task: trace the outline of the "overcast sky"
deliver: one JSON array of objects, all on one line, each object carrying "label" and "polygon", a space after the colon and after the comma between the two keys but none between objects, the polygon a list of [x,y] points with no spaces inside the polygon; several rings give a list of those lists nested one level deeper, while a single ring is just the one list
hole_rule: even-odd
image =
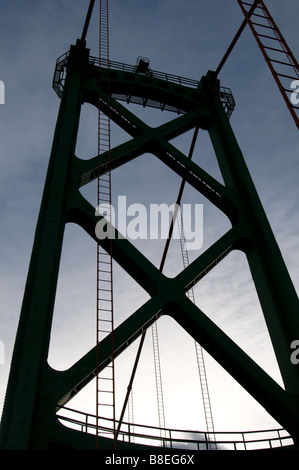
[{"label": "overcast sky", "polygon": [[[0,105],[1,266],[1,298],[0,339],[5,349],[4,364],[0,364],[0,402],[2,406],[36,224],[60,100],[51,87],[56,58],[65,53],[81,34],[89,0],[2,0],[0,24],[1,52],[0,80],[5,83],[5,104]],[[298,151],[298,132],[251,33],[247,27],[220,75],[221,85],[231,88],[236,104],[231,123],[297,290],[299,286]],[[215,70],[244,18],[236,0],[151,0],[111,0],[109,4],[110,28],[110,59],[134,65],[138,56],[148,57],[152,69],[199,80],[209,70]],[[53,340],[49,360],[52,366],[62,369],[69,366],[93,346],[95,339],[95,280],[96,272],[94,244],[77,227],[67,227],[53,328]],[[196,295],[199,307],[227,332],[281,384],[245,260],[235,252],[196,288]],[[166,421],[167,426],[201,430],[205,428],[200,402],[200,386],[197,379],[190,381],[197,374],[193,341],[170,320],[163,317],[159,326]],[[207,355],[207,370],[216,431],[262,429],[277,425]],[[149,155],[146,163],[138,161],[116,171],[112,181],[114,194],[127,195],[129,203],[175,203],[180,179]],[[157,424],[150,333],[146,343],[143,362],[138,372],[134,392],[136,421]],[[268,0],[266,3],[295,56],[299,57],[298,20],[299,7],[297,0]],[[116,321],[117,325],[147,299],[146,294],[115,266]],[[97,154],[96,127],[96,111],[84,105],[77,152],[82,159],[92,157]],[[202,198],[204,213],[203,251],[230,227],[227,220]],[[216,178],[221,178],[207,136],[200,133],[194,159]],[[126,352],[117,372],[118,384],[118,413],[126,390],[136,346]],[[87,44],[93,56],[98,56],[98,12],[96,8],[87,37]],[[152,244],[136,244],[158,267],[164,243]],[[165,272],[172,277],[181,269],[173,243]],[[145,111],[144,118],[153,126],[176,115]],[[186,151],[192,139],[190,133],[177,142],[178,147]],[[113,128],[112,144],[129,138]],[[92,407],[83,397],[80,405],[89,412]],[[185,194],[187,203],[195,200],[191,190]],[[95,205],[90,194],[86,189],[86,195]],[[194,400],[196,404],[191,408],[187,405]],[[153,410],[147,415],[144,408]]]}]

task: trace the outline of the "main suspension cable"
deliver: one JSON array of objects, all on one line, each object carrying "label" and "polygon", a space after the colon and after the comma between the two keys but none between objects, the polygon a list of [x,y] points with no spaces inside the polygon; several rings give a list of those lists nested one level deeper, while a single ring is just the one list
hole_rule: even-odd
[{"label": "main suspension cable", "polygon": [[89,6],[85,22],[83,29],[81,38],[81,42],[85,41],[92,14],[95,2],[95,0],[91,0]]},{"label": "main suspension cable", "polygon": [[[225,63],[244,30],[248,22],[246,18],[242,23],[239,29],[230,45],[216,70],[216,77],[218,76]],[[250,18],[253,13],[259,2],[259,0],[255,0],[253,4],[248,12],[248,18]]]}]

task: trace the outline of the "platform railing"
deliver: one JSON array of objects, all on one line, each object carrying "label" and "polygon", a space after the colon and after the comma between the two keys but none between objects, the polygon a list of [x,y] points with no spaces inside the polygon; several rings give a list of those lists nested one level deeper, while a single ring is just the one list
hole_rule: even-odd
[{"label": "platform railing", "polygon": [[[152,426],[123,422],[120,431],[118,439],[125,442],[143,445],[149,447],[162,447],[170,449],[201,450],[251,450],[274,449],[293,445],[293,441],[289,434],[283,429],[278,429],[238,432],[215,432],[211,438],[207,432],[166,428],[161,439],[160,428]],[[85,433],[92,434],[96,433],[96,416],[66,407],[62,407],[57,414],[59,421],[65,426]],[[110,419],[105,418],[101,418],[97,427],[100,436],[111,438],[113,426]]]},{"label": "platform railing", "polygon": [[[156,79],[171,83],[196,89],[199,87],[199,81],[197,80],[163,72],[148,69],[147,73],[141,74],[150,79],[152,77]],[[57,59],[53,80],[53,88],[59,97],[61,98],[66,76],[66,71],[69,58],[69,52],[66,52]],[[117,71],[126,72],[132,74],[138,73],[138,67],[136,64],[135,66],[115,61],[97,58],[97,57],[89,56],[89,64],[98,67],[109,68],[111,75],[111,71]],[[225,111],[230,119],[230,117],[235,107],[235,102],[231,91],[229,88],[221,86],[220,89],[219,96]]]}]

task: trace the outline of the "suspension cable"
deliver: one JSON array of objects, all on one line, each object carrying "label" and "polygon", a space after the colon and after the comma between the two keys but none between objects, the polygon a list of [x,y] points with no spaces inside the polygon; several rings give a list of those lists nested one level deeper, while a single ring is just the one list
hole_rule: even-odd
[{"label": "suspension cable", "polygon": [[95,0],[91,0],[89,6],[87,13],[86,19],[85,22],[82,33],[81,40],[82,42],[85,41],[89,25],[95,2]]},{"label": "suspension cable", "polygon": [[[220,63],[216,70],[216,77],[217,77],[224,65],[233,49],[241,35],[245,28],[248,22],[246,18],[242,23],[232,42],[227,50]],[[253,4],[248,12],[248,18],[250,18],[253,13],[259,2],[259,0],[255,0]]]}]

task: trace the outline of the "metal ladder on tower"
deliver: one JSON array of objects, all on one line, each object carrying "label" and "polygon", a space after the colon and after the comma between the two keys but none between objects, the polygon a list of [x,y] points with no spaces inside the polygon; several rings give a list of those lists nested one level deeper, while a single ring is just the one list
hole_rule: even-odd
[{"label": "metal ladder on tower", "polygon": [[267,63],[298,129],[299,129],[299,102],[298,91],[299,68],[298,63],[291,51],[287,43],[262,0],[258,2],[254,12],[249,16],[249,11],[252,7],[254,2],[249,2],[237,0]]},{"label": "metal ladder on tower", "polygon": [[[207,445],[210,450],[215,450],[217,449],[213,418],[210,398],[207,377],[203,350],[200,344],[194,341],[195,347],[196,357],[200,381],[204,411],[207,431]],[[179,230],[181,251],[184,269],[189,265],[189,258],[187,246],[184,232],[183,221],[180,206],[177,212],[177,221]],[[195,304],[195,295],[192,287],[187,293],[188,298]]]},{"label": "metal ladder on tower", "polygon": [[165,439],[166,438],[165,423],[164,400],[163,395],[162,378],[160,358],[158,331],[157,324],[156,322],[151,326],[152,335],[153,353],[154,359],[154,363],[156,386],[157,402],[160,433],[160,438]]},{"label": "metal ladder on tower", "polygon": [[134,442],[134,405],[133,394],[133,390],[131,390],[130,393],[128,401],[128,422],[129,426],[128,430],[129,438],[130,442]]},{"label": "metal ladder on tower", "polygon": [[[96,335],[97,365],[99,364],[99,353],[102,340],[109,335],[111,340],[111,361],[102,372],[96,375],[96,428],[97,444],[99,434],[104,435],[100,430],[101,426],[101,417],[109,418],[113,424],[112,430],[107,432],[114,440],[114,447],[116,443],[115,416],[115,382],[114,359],[114,330],[113,295],[112,243],[111,242],[108,250],[102,248],[98,239],[97,246],[97,331]],[[108,227],[111,222],[111,171],[109,164],[104,171],[101,165],[101,159],[104,153],[110,157],[110,126],[109,103],[104,103],[101,98],[101,63],[105,64],[109,72],[109,33],[108,10],[108,0],[100,0],[99,43],[99,91],[98,114],[98,168],[97,205],[98,215],[105,218],[104,224]],[[109,99],[109,90],[107,94]]]}]

